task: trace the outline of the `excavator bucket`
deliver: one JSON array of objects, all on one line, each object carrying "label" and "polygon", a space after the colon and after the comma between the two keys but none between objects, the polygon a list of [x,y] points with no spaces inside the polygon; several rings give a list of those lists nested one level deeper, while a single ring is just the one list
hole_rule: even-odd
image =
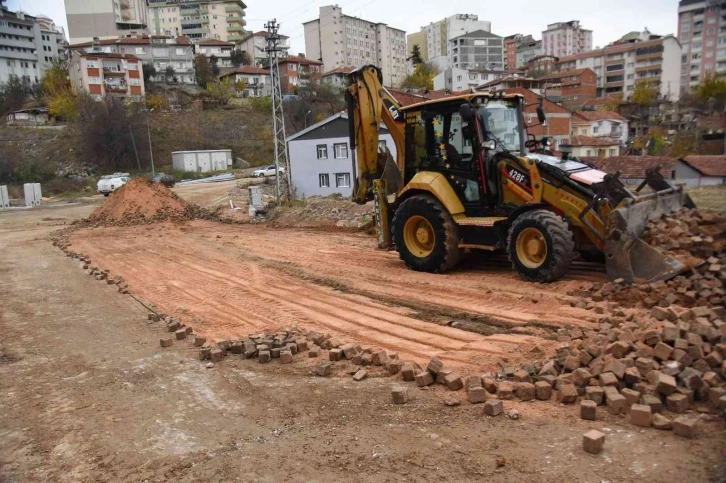
[{"label": "excavator bucket", "polygon": [[665,189],[645,195],[624,199],[618,207],[610,213],[606,220],[606,272],[611,279],[623,279],[628,283],[639,281],[653,282],[670,279],[683,272],[686,268],[684,264],[673,258],[665,255],[641,239],[649,220],[678,211],[685,207],[695,207],[689,197],[680,188],[676,188],[665,182],[667,186],[659,185]]}]

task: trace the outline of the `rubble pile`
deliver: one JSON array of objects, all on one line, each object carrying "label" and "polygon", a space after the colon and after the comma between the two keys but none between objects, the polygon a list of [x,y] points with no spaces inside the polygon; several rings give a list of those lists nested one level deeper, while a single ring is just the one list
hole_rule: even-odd
[{"label": "rubble pile", "polygon": [[285,227],[316,228],[335,228],[351,230],[365,230],[373,225],[373,207],[371,203],[364,205],[358,205],[347,199],[337,196],[324,197],[314,196],[305,199],[303,203],[288,205],[273,209],[268,219],[274,226]]},{"label": "rubble pile", "polygon": [[151,223],[170,220],[175,221],[186,221],[197,217],[199,208],[184,201],[160,183],[153,183],[144,179],[133,179],[112,193],[101,206],[94,210],[87,220],[90,224],[98,226],[122,226]]}]

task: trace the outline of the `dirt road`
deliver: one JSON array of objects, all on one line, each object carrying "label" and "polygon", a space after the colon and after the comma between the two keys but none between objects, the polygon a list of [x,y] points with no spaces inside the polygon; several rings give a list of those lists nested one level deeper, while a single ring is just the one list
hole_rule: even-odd
[{"label": "dirt road", "polygon": [[[331,332],[341,337],[396,351],[423,362],[434,356],[475,369],[492,368],[503,360],[511,363],[539,356],[529,352],[536,343],[546,348],[553,329],[566,324],[589,326],[590,312],[565,306],[559,300],[567,289],[580,284],[577,280],[536,288],[520,281],[509,268],[495,268],[487,265],[443,275],[414,272],[405,268],[395,252],[375,251],[372,237],[364,235],[267,228],[254,225],[228,226],[207,222],[196,222],[185,225],[168,224],[136,227],[82,230],[72,235],[72,249],[89,255],[98,265],[124,277],[132,291],[157,304],[164,311],[193,321],[192,326],[214,340],[245,337],[249,333],[291,325]],[[446,326],[451,323],[463,324],[482,333],[473,333]]]},{"label": "dirt road", "polygon": [[[316,378],[310,374],[308,359],[298,359],[286,366],[229,358],[207,370],[190,343],[182,342],[169,349],[159,348],[160,326],[146,322],[146,308],[109,286],[92,279],[44,238],[64,222],[88,214],[91,208],[77,205],[0,214],[0,405],[0,481],[417,481],[649,481],[713,481],[726,473],[723,423],[709,423],[697,439],[688,441],[669,432],[639,429],[605,413],[594,423],[580,420],[573,408],[549,403],[508,401],[506,407],[520,410],[521,419],[484,418],[480,405],[443,406],[441,390],[414,390],[414,401],[401,407],[390,404],[390,388],[399,382],[376,376],[356,384],[348,377]],[[393,253],[376,252],[363,236],[194,223],[125,229],[94,229],[73,239],[101,265],[126,278],[134,291],[153,300],[159,306],[220,336],[297,321],[421,357],[442,353],[453,363],[485,365],[501,357],[523,358],[533,339],[549,332],[535,322],[587,324],[580,312],[568,308],[552,313],[557,295],[578,282],[569,281],[537,290],[543,297],[534,305],[531,292],[506,270],[493,271],[489,282],[477,271],[441,276],[414,274],[402,267]],[[590,428],[607,433],[606,451],[596,457],[581,451],[581,435]],[[490,337],[424,321],[447,317],[463,323],[478,324],[492,333]],[[404,305],[404,294],[416,303]]]}]

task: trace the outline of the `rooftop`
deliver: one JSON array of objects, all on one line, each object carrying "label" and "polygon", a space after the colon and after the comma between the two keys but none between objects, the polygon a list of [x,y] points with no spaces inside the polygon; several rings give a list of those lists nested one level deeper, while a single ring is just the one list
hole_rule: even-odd
[{"label": "rooftop", "polygon": [[671,178],[672,171],[678,159],[672,157],[658,156],[614,156],[609,158],[591,157],[583,157],[582,159],[592,164],[601,170],[611,174],[614,174],[619,171],[622,179],[641,179],[645,178],[646,169],[662,166],[661,173],[665,178]]},{"label": "rooftop", "polygon": [[279,60],[279,64],[282,64],[290,62],[302,64],[317,65],[323,65],[323,63],[315,60],[309,59],[305,57],[295,56],[289,56]]},{"label": "rooftop", "polygon": [[234,70],[221,75],[219,77],[224,77],[236,74],[261,75],[270,75],[269,70],[263,69],[255,66],[249,65],[243,65]]},{"label": "rooftop", "polygon": [[623,122],[627,122],[627,119],[618,113],[613,111],[603,110],[599,110],[595,111],[584,111],[578,112],[578,114],[589,121],[612,120]]},{"label": "rooftop", "polygon": [[197,42],[197,45],[204,46],[226,46],[233,47],[235,43],[214,39],[204,39]]},{"label": "rooftop", "polygon": [[560,58],[559,64],[561,63],[593,57],[600,57],[600,56],[633,51],[642,48],[660,45],[667,39],[674,39],[673,35],[667,35],[662,38],[653,40],[630,43],[613,45],[607,46],[603,48]]},{"label": "rooftop", "polygon": [[323,77],[330,75],[341,74],[347,74],[351,72],[357,68],[358,67],[350,66],[341,66],[324,73]]},{"label": "rooftop", "polygon": [[617,140],[599,137],[579,136],[573,136],[570,141],[571,145],[576,147],[593,146],[616,146],[619,144]]},{"label": "rooftop", "polygon": [[98,58],[105,59],[103,58],[114,59],[121,59],[139,61],[139,57],[131,54],[112,53],[100,52],[102,53],[88,52],[82,52],[77,54],[84,58],[87,57]]},{"label": "rooftop", "polygon": [[700,173],[704,176],[722,177],[726,177],[726,155],[694,155],[678,159],[685,163]]},{"label": "rooftop", "polygon": [[583,68],[577,69],[570,70],[551,73],[543,76],[538,79],[540,80],[555,80],[570,76],[578,76],[582,74],[587,71],[594,72],[589,68]]}]

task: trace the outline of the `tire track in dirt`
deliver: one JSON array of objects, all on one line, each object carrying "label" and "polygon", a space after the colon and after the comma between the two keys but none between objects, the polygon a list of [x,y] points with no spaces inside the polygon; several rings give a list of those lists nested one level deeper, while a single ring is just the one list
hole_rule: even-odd
[{"label": "tire track in dirt", "polygon": [[163,311],[193,318],[195,329],[214,338],[238,338],[253,332],[290,325],[300,325],[309,329],[333,332],[346,339],[401,352],[402,356],[424,361],[434,355],[459,365],[491,363],[499,357],[517,358],[521,355],[520,346],[546,342],[534,337],[515,335],[484,336],[422,321],[407,315],[402,307],[387,307],[364,297],[342,293],[320,285],[304,283],[292,276],[268,267],[244,261],[244,254],[235,258],[217,244],[201,244],[187,239],[188,233],[176,231],[175,236],[151,239],[133,232],[137,229],[79,232],[73,235],[74,248],[89,255],[95,263],[124,277],[135,292],[159,306]]}]

